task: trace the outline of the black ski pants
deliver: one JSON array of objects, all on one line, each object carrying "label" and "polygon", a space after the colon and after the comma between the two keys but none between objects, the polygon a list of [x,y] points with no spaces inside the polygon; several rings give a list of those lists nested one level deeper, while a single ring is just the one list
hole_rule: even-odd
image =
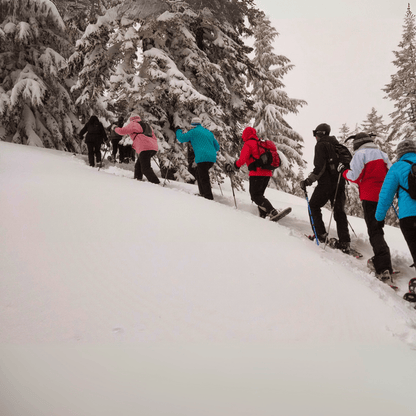
[{"label": "black ski pants", "polygon": [[97,163],[101,162],[101,143],[97,142],[87,142],[88,155],[89,165],[93,167],[95,166],[95,160]]},{"label": "black ski pants", "polygon": [[[340,242],[351,242],[348,227],[348,220],[344,208],[346,200],[345,191],[345,179],[341,178],[337,191],[337,182],[333,181],[329,182],[322,182],[317,185],[310,200],[310,208],[316,231],[318,238],[326,234],[326,229],[323,221],[321,208],[330,200],[334,213],[334,219],[336,223],[338,237]],[[335,200],[335,206],[334,203],[334,198]]]},{"label": "black ski pants", "polygon": [[213,162],[201,162],[197,164],[196,176],[197,174],[197,182],[200,195],[207,199],[211,200],[215,199],[213,197],[210,179],[209,170],[214,164]]},{"label": "black ski pants", "polygon": [[416,216],[410,216],[412,217],[407,217],[400,219],[400,227],[408,246],[414,262],[414,266],[416,269]]},{"label": "black ski pants", "polygon": [[376,272],[377,273],[381,273],[386,270],[392,271],[390,250],[385,240],[383,228],[384,226],[384,222],[376,221],[375,214],[378,202],[362,200],[362,204],[364,212],[364,217],[367,227],[370,243],[374,253],[373,262]]},{"label": "black ski pants", "polygon": [[151,166],[151,158],[156,154],[156,150],[147,150],[140,153],[138,158],[135,164],[134,175],[134,179],[141,180],[143,179],[143,174],[147,178],[149,182],[159,184],[160,182],[158,178],[154,172]]},{"label": "black ski pants", "polygon": [[274,208],[268,199],[264,195],[268,185],[270,177],[266,176],[249,176],[249,191],[252,201],[257,205],[259,209],[259,213],[261,217],[265,218],[267,214],[271,212]]},{"label": "black ski pants", "polygon": [[120,147],[119,157],[121,162],[121,146],[118,145],[121,140],[122,139],[113,139],[111,140],[112,146],[112,154],[114,161],[116,160],[117,150],[118,152],[119,148]]}]

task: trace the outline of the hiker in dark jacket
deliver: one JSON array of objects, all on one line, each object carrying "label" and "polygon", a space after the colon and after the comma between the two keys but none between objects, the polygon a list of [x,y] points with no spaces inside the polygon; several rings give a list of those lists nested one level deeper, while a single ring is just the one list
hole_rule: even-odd
[{"label": "hiker in dark jacket", "polygon": [[416,163],[416,141],[409,137],[398,144],[396,151],[397,159],[387,174],[382,187],[375,216],[378,221],[384,220],[385,216],[393,201],[394,196],[398,194],[399,217],[400,227],[408,246],[412,256],[415,268],[416,268],[416,200],[411,198],[408,192],[409,186],[408,176],[410,172],[411,164],[405,161]]},{"label": "hiker in dark jacket", "polygon": [[382,185],[391,164],[387,154],[379,149],[370,135],[363,132],[348,138],[347,141],[352,139],[354,154],[350,164],[350,169],[346,169],[341,165],[339,169],[345,179],[357,184],[359,188],[359,192],[370,242],[375,256],[368,260],[368,267],[375,272],[377,278],[383,281],[391,280],[392,268],[390,250],[385,240],[383,231],[384,223],[376,220],[375,215],[380,192]]},{"label": "hiker in dark jacket", "polygon": [[88,152],[88,158],[90,166],[94,167],[96,161],[97,165],[101,165],[101,145],[107,140],[107,136],[104,128],[102,124],[94,114],[85,125],[79,134],[80,136],[80,140],[84,140],[84,134],[87,133],[85,138],[85,142],[87,146]]},{"label": "hiker in dark jacket", "polygon": [[112,123],[110,127],[110,138],[112,145],[112,158],[114,163],[116,160],[117,152],[119,152],[119,160],[121,164],[123,162],[122,158],[123,158],[121,146],[119,146],[120,141],[122,140],[122,136],[118,134],[115,132],[115,128],[119,127],[123,127],[124,122],[124,118],[123,117],[119,117],[117,121],[117,122]]},{"label": "hiker in dark jacket", "polygon": [[330,126],[324,123],[317,126],[317,128],[312,132],[317,141],[315,146],[314,165],[314,169],[306,179],[300,182],[300,186],[302,190],[306,191],[306,187],[312,185],[316,180],[318,183],[310,200],[310,209],[316,232],[319,241],[326,242],[328,235],[323,221],[321,209],[329,200],[334,209],[334,219],[336,224],[339,241],[335,247],[347,253],[350,248],[350,236],[348,228],[348,221],[344,208],[346,200],[345,189],[345,179],[340,175],[331,173],[328,161],[329,153],[328,146],[335,145],[339,142],[334,136],[330,136]]}]

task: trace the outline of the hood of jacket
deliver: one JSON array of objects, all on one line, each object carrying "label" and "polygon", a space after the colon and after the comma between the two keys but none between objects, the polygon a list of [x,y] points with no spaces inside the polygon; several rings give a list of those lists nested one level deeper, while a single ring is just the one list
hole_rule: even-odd
[{"label": "hood of jacket", "polygon": [[326,136],[319,137],[317,138],[317,142],[327,142],[332,144],[336,144],[339,143],[335,136],[330,136],[324,135]]},{"label": "hood of jacket", "polygon": [[133,121],[137,122],[141,121],[141,117],[140,116],[136,114],[133,114],[131,115],[129,120],[132,122]]},{"label": "hood of jacket", "polygon": [[260,140],[258,139],[257,133],[255,129],[251,127],[246,127],[243,132],[242,134],[242,138],[244,142],[245,142],[250,139]]}]

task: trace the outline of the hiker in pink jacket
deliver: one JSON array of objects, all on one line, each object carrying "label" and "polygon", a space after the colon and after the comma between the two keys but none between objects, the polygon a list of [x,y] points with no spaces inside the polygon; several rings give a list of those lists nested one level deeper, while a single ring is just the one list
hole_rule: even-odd
[{"label": "hiker in pink jacket", "polygon": [[134,178],[138,180],[142,180],[144,175],[152,183],[158,184],[161,183],[151,167],[151,159],[156,153],[158,149],[157,139],[151,127],[148,123],[142,122],[140,116],[134,113],[130,118],[129,124],[124,127],[115,128],[115,132],[120,135],[124,135],[129,134],[131,139],[133,140],[133,147],[138,155],[138,158],[135,165]]}]

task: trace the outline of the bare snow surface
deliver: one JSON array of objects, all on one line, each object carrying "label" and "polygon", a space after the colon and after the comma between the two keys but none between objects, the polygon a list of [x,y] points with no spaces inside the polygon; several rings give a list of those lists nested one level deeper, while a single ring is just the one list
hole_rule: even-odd
[{"label": "bare snow surface", "polygon": [[[361,261],[328,248],[324,250],[303,236],[310,232],[306,200],[268,188],[266,194],[277,208],[293,207],[292,213],[277,224],[259,218],[247,192],[236,191],[238,210],[234,206],[229,180],[214,189],[215,203],[196,196],[197,186],[168,181],[165,187],[132,180],[132,171],[108,164],[99,171],[86,165],[85,156],[0,142],[0,416],[139,416],[338,415],[416,415],[416,311],[402,297],[414,272],[408,266],[412,262],[400,230],[386,226],[386,237],[392,251],[394,268],[400,269],[398,294],[366,271],[366,259],[372,255],[363,220],[351,217],[354,245],[365,255]],[[330,213],[324,210],[327,225]]]}]

